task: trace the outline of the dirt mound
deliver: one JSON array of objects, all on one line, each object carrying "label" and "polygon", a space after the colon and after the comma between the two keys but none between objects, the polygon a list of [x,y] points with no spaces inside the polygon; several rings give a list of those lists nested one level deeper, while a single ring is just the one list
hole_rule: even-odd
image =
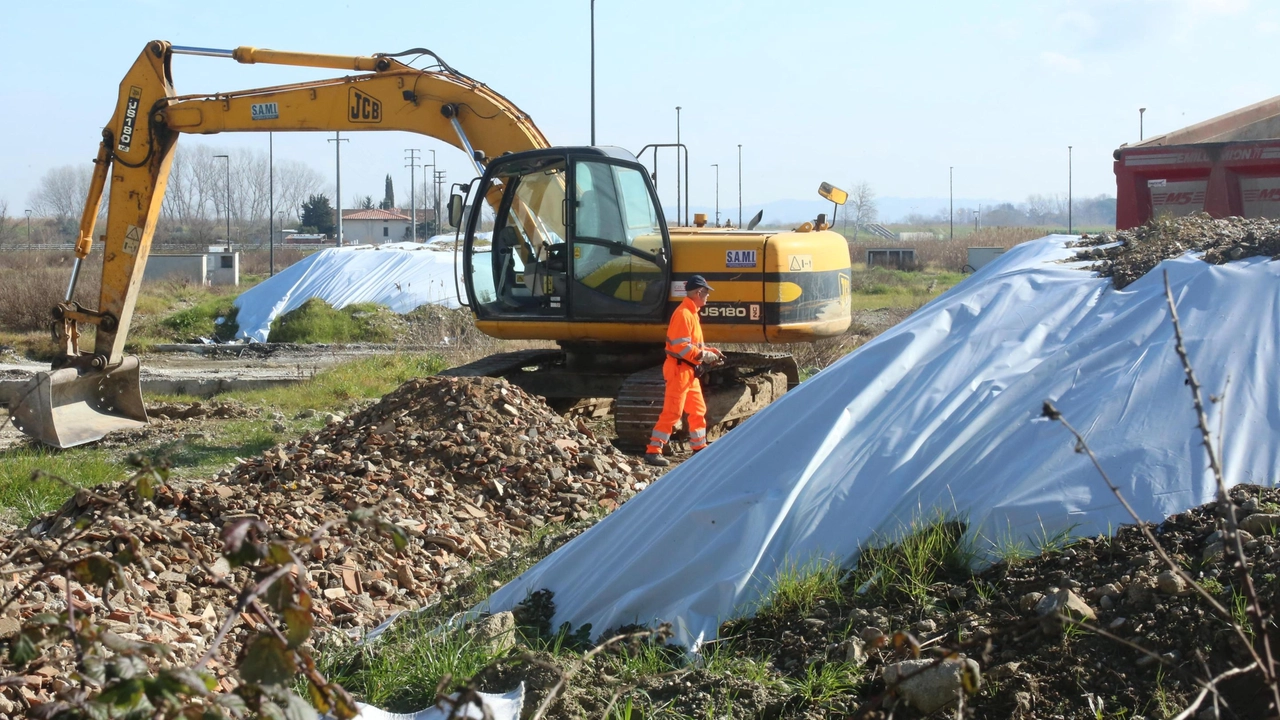
[{"label": "dirt mound", "polygon": [[[79,608],[127,639],[171,643],[177,662],[190,661],[204,651],[234,598],[203,571],[196,560],[217,567],[221,528],[240,519],[259,518],[286,539],[308,535],[328,520],[344,520],[350,512],[364,507],[404,530],[410,542],[399,552],[385,537],[350,531],[341,523],[311,551],[305,571],[323,630],[369,628],[395,612],[426,605],[470,575],[473,566],[504,557],[519,537],[546,523],[598,517],[653,481],[652,472],[553,412],[540,400],[497,378],[439,378],[410,381],[372,406],[300,440],[267,451],[212,480],[183,488],[175,483],[157,489],[153,507],[139,500],[128,487],[114,486],[80,492],[61,509],[0,540],[3,590],[25,581],[31,566],[80,523],[90,522],[109,538],[119,523],[135,523],[120,506],[149,509],[169,531],[190,537],[190,553],[149,531],[141,531],[145,572],[126,569],[127,586],[111,597],[111,607],[77,588],[72,591]],[[37,584],[18,607],[19,617],[0,618],[0,637],[15,621],[38,612],[60,610],[66,593],[57,580]],[[251,630],[238,622],[221,654],[226,668]],[[51,663],[48,677],[64,676],[74,659],[69,654]],[[17,702],[20,689],[5,688],[9,701]],[[30,693],[45,692],[38,677]],[[243,569],[235,574],[239,583],[249,578]]]},{"label": "dirt mound", "polygon": [[217,419],[236,419],[256,417],[262,414],[260,409],[247,406],[237,402],[217,401],[206,404],[201,402],[185,403],[163,403],[147,407],[148,418],[160,422],[198,419],[202,420]]},{"label": "dirt mound", "polygon": [[1185,217],[1156,220],[1136,228],[1116,232],[1082,236],[1074,245],[1086,248],[1078,252],[1072,261],[1096,261],[1088,268],[1105,277],[1111,277],[1116,288],[1122,288],[1146,274],[1162,261],[1180,256],[1189,251],[1202,252],[1204,261],[1213,264],[1220,264],[1249,257],[1266,256],[1274,259],[1280,256],[1280,221],[1263,218],[1238,218],[1215,219],[1203,213]]},{"label": "dirt mound", "polygon": [[[720,641],[704,650],[703,667],[684,667],[678,650],[667,661],[619,664],[610,650],[586,662],[547,717],[599,716],[610,703],[631,700],[644,716],[728,716],[814,718],[851,715],[864,710],[870,718],[917,718],[925,716],[904,702],[884,702],[886,669],[908,657],[907,648],[917,643],[924,659],[959,651],[980,664],[981,690],[966,701],[965,718],[1173,717],[1186,707],[1200,691],[1195,679],[1249,665],[1245,647],[1227,621],[1164,566],[1138,526],[1120,527],[1114,536],[1075,540],[1045,538],[1047,549],[1034,557],[1001,561],[977,573],[966,569],[970,556],[960,523],[931,524],[928,540],[865,552],[851,573],[829,565],[825,580],[786,583],[753,616],[728,621],[719,630]],[[1151,528],[1164,550],[1223,606],[1243,619],[1244,603],[1238,572],[1222,554],[1223,520],[1215,504],[1182,512]],[[1280,598],[1280,489],[1243,486],[1232,489],[1252,576],[1264,608],[1276,608]],[[559,675],[545,672],[546,663],[572,668],[575,656],[539,654],[534,660],[516,658],[482,674],[477,683],[486,691],[506,691],[524,679],[532,703],[540,702]],[[1266,696],[1256,671],[1221,682],[1222,717],[1266,717]],[[1060,598],[1089,619],[1086,625],[1061,625],[1042,614]],[[916,551],[932,543],[929,558]]]}]

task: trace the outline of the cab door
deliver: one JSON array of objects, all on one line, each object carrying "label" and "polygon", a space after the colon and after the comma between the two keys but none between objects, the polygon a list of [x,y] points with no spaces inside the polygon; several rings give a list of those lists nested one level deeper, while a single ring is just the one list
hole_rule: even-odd
[{"label": "cab door", "polygon": [[571,192],[568,200],[571,265],[569,296],[571,318],[579,320],[662,320],[670,287],[671,251],[668,233],[647,174],[642,166],[598,156],[582,156],[571,159]]}]

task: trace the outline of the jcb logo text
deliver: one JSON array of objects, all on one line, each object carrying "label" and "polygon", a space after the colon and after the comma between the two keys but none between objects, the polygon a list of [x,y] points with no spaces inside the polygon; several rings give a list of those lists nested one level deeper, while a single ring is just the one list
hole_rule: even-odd
[{"label": "jcb logo text", "polygon": [[382,117],[380,101],[352,87],[349,91],[349,121],[359,123],[380,123]]}]

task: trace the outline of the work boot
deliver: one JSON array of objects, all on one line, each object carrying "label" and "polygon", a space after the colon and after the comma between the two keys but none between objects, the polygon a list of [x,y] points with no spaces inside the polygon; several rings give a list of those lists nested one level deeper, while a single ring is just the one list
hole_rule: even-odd
[{"label": "work boot", "polygon": [[658,467],[666,467],[670,464],[668,460],[659,453],[646,453],[645,458],[645,463],[648,465]]}]

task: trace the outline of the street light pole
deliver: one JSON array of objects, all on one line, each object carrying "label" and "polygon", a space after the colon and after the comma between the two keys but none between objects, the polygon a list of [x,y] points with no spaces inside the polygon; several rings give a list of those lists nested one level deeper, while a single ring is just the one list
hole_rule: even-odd
[{"label": "street light pole", "polygon": [[[433,225],[437,233],[441,233],[441,225],[439,215],[439,195],[435,190],[434,178],[433,180],[433,193],[432,198],[433,220]],[[431,166],[433,179],[438,169],[435,150],[431,148],[432,162]],[[424,168],[424,182],[425,180],[425,166]],[[424,195],[425,193],[425,181],[424,183]]]},{"label": "street light pole", "polygon": [[711,164],[715,169],[715,209],[716,227],[720,226],[719,195],[719,164]]},{"label": "street light pole", "polygon": [[416,169],[419,165],[417,155],[421,150],[411,148],[404,151],[410,154],[406,159],[411,172],[411,238],[413,242],[417,242],[416,229]]},{"label": "street light pole", "polygon": [[738,144],[738,180],[739,220],[739,230],[742,226],[742,165],[741,161],[742,155],[742,144]]},{"label": "street light pole", "polygon": [[950,233],[950,238],[954,240],[954,189],[953,172],[954,168],[953,166],[949,168],[949,187],[950,209],[949,217]]},{"label": "street light pole", "polygon": [[1073,217],[1072,212],[1073,208],[1072,187],[1072,146],[1068,146],[1069,155],[1068,162],[1069,177],[1068,196],[1068,234],[1073,234]]},{"label": "street light pole", "polygon": [[274,177],[273,154],[273,132],[269,132],[269,212],[268,216],[269,224],[269,276],[274,276],[274,229],[272,225],[275,213],[274,208]]},{"label": "street light pole", "polygon": [[343,238],[343,227],[341,193],[341,179],[340,150],[342,142],[349,142],[348,140],[340,138],[340,132],[335,131],[335,138],[327,140],[331,142],[335,143],[336,163],[336,217],[337,239],[337,246],[342,247],[344,243]]},{"label": "street light pole", "polygon": [[284,222],[285,210],[281,210],[276,213],[280,218],[279,224],[280,228],[280,237],[282,244],[283,242]]},{"label": "street light pole", "polygon": [[676,224],[680,226],[681,218],[681,181],[679,168],[681,147],[680,134],[680,118],[681,106],[676,106],[677,121],[676,174],[677,188],[676,197],[677,201]]},{"label": "street light pole", "polygon": [[590,19],[591,27],[590,32],[591,54],[590,62],[591,68],[591,137],[591,145],[596,146],[596,125],[595,102],[595,46],[594,31],[595,27],[594,18],[594,8],[595,0],[591,0],[590,5]]},{"label": "street light pole", "polygon": [[231,189],[229,171],[229,155],[221,154],[213,157],[226,159],[226,235],[225,240],[228,253],[231,249],[230,228],[231,193]]}]

